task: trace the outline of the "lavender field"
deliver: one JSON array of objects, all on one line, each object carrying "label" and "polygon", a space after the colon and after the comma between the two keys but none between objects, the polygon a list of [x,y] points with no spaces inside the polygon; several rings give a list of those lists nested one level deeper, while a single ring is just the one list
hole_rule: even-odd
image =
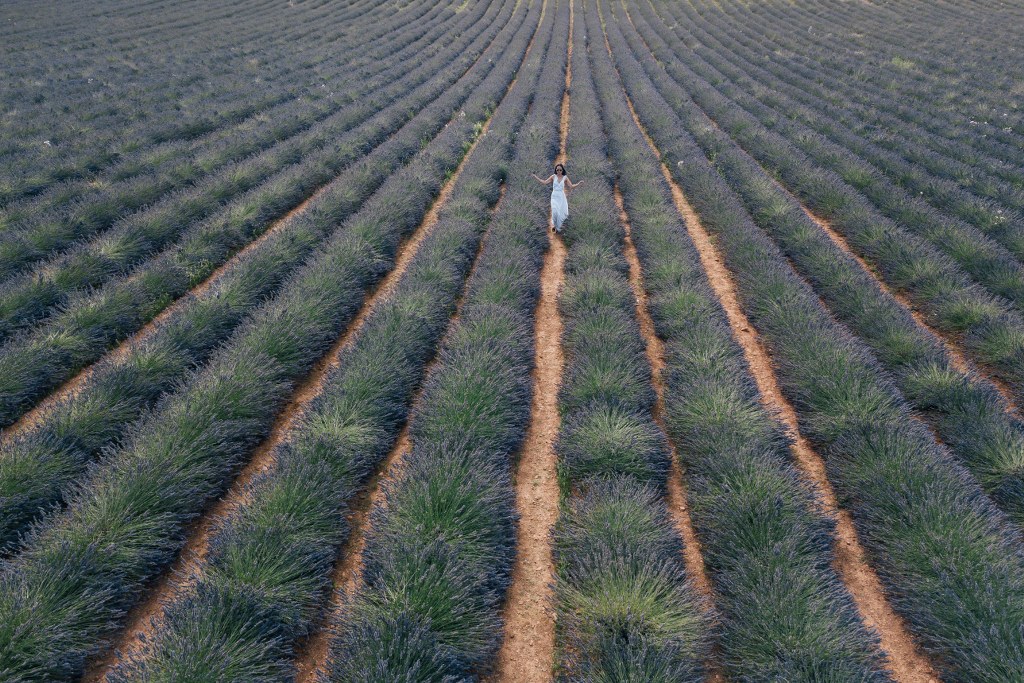
[{"label": "lavender field", "polygon": [[[8,0],[0,11],[0,681],[388,683],[951,682],[1024,682],[1024,19],[1019,0],[288,0],[104,0],[49,3]],[[557,162],[569,171],[568,220],[553,231],[546,179]]]}]

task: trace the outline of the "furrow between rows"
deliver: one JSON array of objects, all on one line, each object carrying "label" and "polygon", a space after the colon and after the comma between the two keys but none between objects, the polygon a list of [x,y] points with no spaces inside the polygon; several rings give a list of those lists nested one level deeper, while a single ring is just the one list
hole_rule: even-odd
[{"label": "furrow between rows", "polygon": [[[550,584],[554,574],[549,536],[558,516],[558,495],[555,447],[560,421],[557,399],[564,363],[561,345],[562,325],[558,308],[558,299],[564,278],[565,246],[554,232],[548,229],[548,245],[540,272],[540,289],[535,311],[533,333],[535,342],[530,419],[514,475],[516,502],[519,520],[515,543],[516,553],[503,614],[505,632],[497,658],[494,683],[532,683],[549,681],[554,658],[554,622],[549,610]],[[558,147],[555,163],[564,163],[570,116],[571,57],[573,45],[574,0],[568,0],[569,14],[563,87],[557,122],[545,119],[558,127]]]}]

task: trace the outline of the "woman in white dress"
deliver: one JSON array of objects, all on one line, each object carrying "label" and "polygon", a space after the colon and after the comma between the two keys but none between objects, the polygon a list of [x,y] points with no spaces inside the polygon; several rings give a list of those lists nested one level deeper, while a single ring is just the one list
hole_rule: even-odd
[{"label": "woman in white dress", "polygon": [[542,179],[533,174],[534,179],[543,184],[552,184],[551,203],[551,217],[554,231],[562,233],[562,225],[568,214],[567,192],[583,184],[583,181],[573,184],[568,178],[563,164],[557,163],[554,169],[554,173],[546,179]]}]

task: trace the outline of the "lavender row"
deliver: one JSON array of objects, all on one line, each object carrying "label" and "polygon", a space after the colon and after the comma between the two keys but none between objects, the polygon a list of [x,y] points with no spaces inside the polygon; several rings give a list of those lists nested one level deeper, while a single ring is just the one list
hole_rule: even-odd
[{"label": "lavender row", "polygon": [[[912,140],[933,155],[916,158],[925,164],[948,155],[967,165],[976,174],[982,167],[985,172],[1008,183],[1018,191],[1024,187],[1020,165],[1024,160],[1024,150],[1009,139],[995,137],[993,133],[1005,134],[1010,110],[991,112],[950,111],[939,106],[942,102],[933,93],[946,90],[952,77],[958,76],[972,63],[970,59],[957,61],[956,68],[949,66],[939,67],[931,74],[942,79],[942,84],[930,82],[925,101],[915,103],[906,97],[892,97],[894,90],[903,94],[917,87],[923,73],[915,60],[898,55],[878,63],[886,73],[887,83],[879,84],[863,76],[851,81],[853,55],[836,55],[836,42],[822,38],[818,32],[801,33],[801,43],[793,44],[788,31],[772,31],[769,45],[759,46],[760,51],[769,48],[786,58],[761,63],[782,78],[791,78],[798,73],[807,85],[818,84],[826,74],[835,81],[832,92],[842,88],[842,98],[821,93],[837,107],[828,111],[835,117],[846,107],[855,107],[855,116],[845,119],[854,130],[860,130],[890,144]],[[769,12],[769,17],[740,10],[729,19],[719,19],[709,26],[710,45],[720,44],[719,38],[729,37],[728,45],[752,48],[759,45],[749,37],[736,34],[733,27],[744,24],[789,26],[789,22],[808,19],[816,24],[820,18],[794,16],[804,12],[794,5],[794,13]],[[702,17],[700,2],[676,6],[658,5],[668,11],[683,10],[686,14],[684,21],[695,30],[707,23]],[[958,107],[964,107],[964,97],[980,92],[975,81],[959,98],[945,97]],[[978,18],[997,17],[997,13],[987,10],[970,14],[970,22],[975,25]],[[980,64],[992,60],[993,48],[988,46]],[[928,11],[929,5],[919,2],[912,12]],[[984,181],[971,187],[987,194]],[[853,26],[865,40],[872,35]],[[865,17],[854,17],[850,21],[863,21]]]},{"label": "lavender row", "polygon": [[[930,326],[957,338],[972,359],[1007,383],[1017,399],[1024,395],[1024,320],[1008,302],[985,291],[964,274],[955,263],[923,240],[903,230],[835,174],[817,167],[815,163],[781,136],[765,129],[757,120],[709,94],[710,85],[689,79],[685,88],[664,72],[647,71],[651,78],[662,84],[663,92],[675,92],[669,97],[683,112],[691,98],[743,149],[835,228],[867,262],[874,266],[893,289],[906,294],[925,315]],[[647,49],[637,36],[627,36],[638,53]]]},{"label": "lavender row", "polygon": [[[80,478],[86,466],[117,440],[122,432],[165,393],[174,389],[190,368],[202,365],[224,339],[308,257],[319,241],[334,233],[342,220],[359,206],[344,200],[352,188],[339,187],[314,201],[307,212],[273,234],[248,257],[234,264],[221,281],[195,303],[184,307],[147,339],[117,362],[105,362],[94,370],[88,384],[30,430],[4,444],[0,464],[0,538],[4,547],[14,546],[29,523],[63,498],[69,488]],[[426,130],[417,123],[399,134],[398,143],[411,148],[417,146]],[[434,115],[435,126],[443,124],[446,111]],[[401,166],[401,159],[384,157],[395,169]]]},{"label": "lavender row", "polygon": [[[388,88],[386,78],[369,84],[381,87],[381,93],[336,112],[314,128],[232,166],[200,186],[178,192],[155,206],[128,216],[92,240],[84,241],[40,266],[38,270],[10,279],[0,287],[0,341],[5,341],[18,331],[35,327],[47,318],[60,313],[73,298],[132,272],[193,235],[198,230],[207,230],[227,221],[240,202],[248,205],[247,212],[264,211],[263,220],[280,215],[288,205],[280,206],[280,198],[266,190],[283,177],[300,175],[291,196],[298,200],[339,173],[358,157],[384,141],[395,128],[413,115],[397,105],[404,100],[429,99],[429,80],[456,54],[440,47],[430,55],[430,60],[409,72],[408,65],[399,65],[398,73],[408,73]],[[481,34],[492,37],[502,25],[491,17],[472,16],[479,24],[454,46],[466,49]],[[511,3],[494,3],[493,10],[505,9],[505,21],[511,12]],[[487,39],[477,41],[481,50]],[[392,111],[389,117],[382,110]]]},{"label": "lavender row", "polygon": [[[61,180],[90,176],[138,148],[173,140],[192,140],[249,118],[257,113],[302,95],[298,82],[313,85],[315,77],[300,54],[321,47],[315,41],[303,49],[302,35],[281,31],[282,8],[254,12],[236,4],[211,4],[202,12],[182,15],[180,6],[169,4],[164,11],[180,20],[158,28],[149,36],[137,26],[120,46],[97,29],[121,15],[125,7],[114,8],[98,21],[80,23],[76,30],[89,44],[64,50],[68,44],[46,46],[24,55],[12,67],[10,97],[4,99],[17,115],[6,118],[3,137],[7,142],[0,151],[6,163],[0,186],[0,205],[38,192]],[[306,35],[314,34],[311,22],[344,23],[358,16],[331,4],[308,4],[291,14]],[[35,7],[10,8],[18,20]],[[154,15],[143,16],[140,25],[152,25]],[[250,40],[240,48],[236,41],[248,34]],[[250,87],[264,80],[262,89]]]},{"label": "lavender row", "polygon": [[[929,133],[911,122],[893,118],[881,118],[877,99],[869,106],[831,96],[827,88],[817,82],[823,76],[806,67],[799,69],[783,68],[771,61],[762,65],[752,61],[751,42],[734,36],[726,43],[720,39],[729,27],[718,25],[722,31],[717,38],[689,23],[676,25],[676,32],[683,38],[697,36],[715,46],[690,62],[707,62],[728,76],[731,81],[765,105],[841,143],[871,161],[892,181],[926,200],[933,206],[969,222],[1013,251],[1021,246],[1013,237],[1021,228],[1021,211],[1024,207],[1024,174],[1006,163],[1002,155],[994,159],[981,155],[981,148]],[[652,25],[660,27],[678,17],[668,13],[686,9],[680,6],[665,6],[662,12],[647,19]],[[757,82],[773,84],[770,94],[755,86]],[[648,12],[649,4],[638,5],[640,12]],[[686,25],[686,34],[679,29]]]},{"label": "lavender row", "polygon": [[[650,151],[624,100],[621,81],[602,43],[591,48],[606,130],[643,275],[655,331],[664,343],[665,423],[686,471],[687,501],[722,624],[716,647],[726,676],[740,680],[889,680],[881,665],[878,643],[863,623],[834,566],[834,519],[821,511],[821,502],[793,465],[789,439],[775,417],[764,406],[739,344],[734,340],[724,311],[710,287],[697,251],[677,211],[656,155]],[[592,31],[602,33],[596,11],[588,8],[587,19]],[[642,75],[628,71],[626,77],[641,79]]]},{"label": "lavender row", "polygon": [[508,586],[514,552],[516,515],[511,470],[514,454],[522,444],[530,412],[534,309],[539,296],[538,279],[545,242],[544,207],[528,176],[538,163],[549,158],[557,144],[557,108],[563,88],[560,80],[546,77],[565,68],[568,2],[548,2],[545,13],[554,30],[545,54],[539,43],[520,79],[533,88],[516,95],[521,126],[507,173],[505,198],[493,217],[475,271],[469,281],[458,320],[447,333],[435,367],[428,377],[410,423],[411,448],[395,478],[386,483],[384,501],[371,511],[360,583],[352,594],[337,596],[344,604],[330,650],[330,665],[321,673],[320,681],[403,681],[476,680],[488,670],[501,638],[500,608]]},{"label": "lavender row", "polygon": [[801,275],[809,280],[831,311],[867,344],[914,408],[929,418],[938,435],[967,466],[994,500],[1018,522],[1024,519],[1024,425],[1010,413],[1010,407],[991,384],[980,379],[975,373],[956,369],[954,360],[938,338],[918,325],[910,313],[890,295],[882,291],[874,277],[831,241],[786,191],[776,186],[758,164],[736,147],[730,138],[714,126],[693,102],[687,102],[675,88],[677,109],[689,132],[733,188],[757,223],[774,239]]},{"label": "lavender row", "polygon": [[[776,113],[774,127],[783,133],[780,137],[804,153],[814,163],[817,170],[834,172],[845,182],[854,184],[857,191],[867,197],[882,215],[895,222],[905,231],[921,238],[956,263],[975,280],[994,294],[1005,298],[1019,310],[1024,309],[1024,266],[1003,247],[964,222],[937,212],[917,195],[910,195],[845,148],[818,134],[778,119]],[[694,94],[694,98],[718,120],[726,111],[732,116],[745,118],[761,126],[759,118],[738,107],[692,70],[689,65],[673,58],[665,67],[672,77]],[[663,59],[668,59],[672,51],[659,46],[660,37],[656,34],[644,33],[653,49]],[[633,17],[638,26],[650,27],[641,17]]]}]

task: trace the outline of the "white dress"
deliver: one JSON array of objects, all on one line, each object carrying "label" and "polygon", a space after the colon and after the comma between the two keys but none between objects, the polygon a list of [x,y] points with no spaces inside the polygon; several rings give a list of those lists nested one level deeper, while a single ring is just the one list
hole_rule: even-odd
[{"label": "white dress", "polygon": [[555,226],[556,230],[561,231],[562,224],[568,215],[568,207],[567,198],[564,191],[564,186],[566,178],[564,175],[560,181],[557,177],[552,180],[551,209],[552,220]]}]

